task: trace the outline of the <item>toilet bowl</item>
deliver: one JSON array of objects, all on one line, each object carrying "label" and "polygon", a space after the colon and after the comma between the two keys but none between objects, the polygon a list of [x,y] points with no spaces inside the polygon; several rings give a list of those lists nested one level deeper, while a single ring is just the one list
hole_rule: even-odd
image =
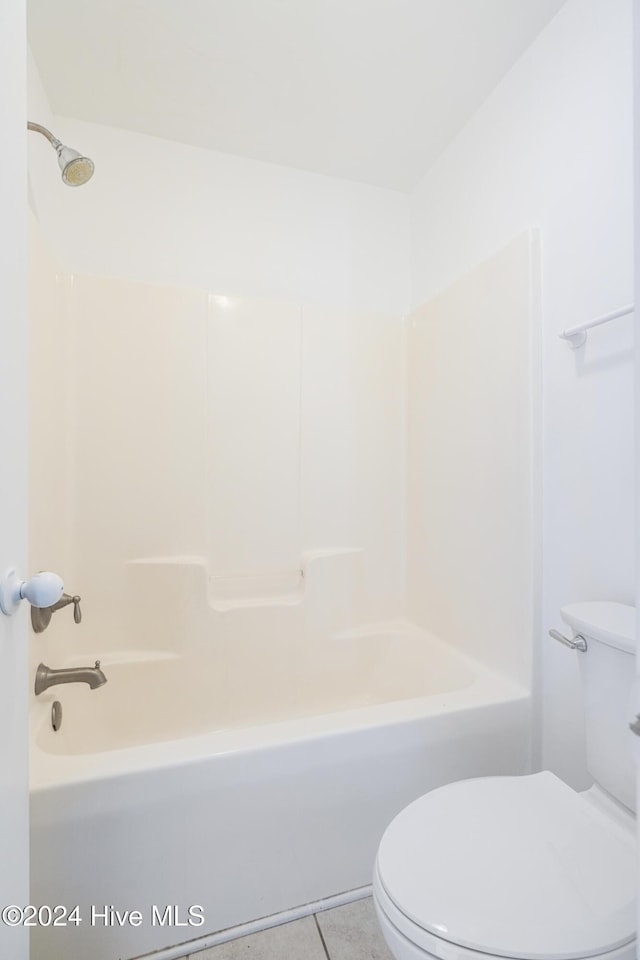
[{"label": "toilet bowl", "polygon": [[416,800],[391,822],[380,843],[374,871],[373,898],[383,935],[396,960],[491,960],[497,958],[516,960],[634,960],[636,953],[636,907],[637,863],[634,814],[631,808],[635,775],[625,708],[634,672],[634,610],[617,604],[580,604],[562,609],[563,618],[587,640],[585,677],[587,713],[596,714],[587,721],[588,756],[596,784],[586,792],[577,792],[549,771],[522,777],[488,777],[446,785]]}]

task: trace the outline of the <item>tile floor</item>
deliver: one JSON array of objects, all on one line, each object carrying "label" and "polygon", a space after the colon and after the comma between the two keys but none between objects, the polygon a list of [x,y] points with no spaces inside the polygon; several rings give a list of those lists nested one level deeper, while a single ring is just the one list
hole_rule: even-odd
[{"label": "tile floor", "polygon": [[198,952],[189,955],[188,960],[393,960],[379,930],[371,897],[357,902],[335,908]]}]

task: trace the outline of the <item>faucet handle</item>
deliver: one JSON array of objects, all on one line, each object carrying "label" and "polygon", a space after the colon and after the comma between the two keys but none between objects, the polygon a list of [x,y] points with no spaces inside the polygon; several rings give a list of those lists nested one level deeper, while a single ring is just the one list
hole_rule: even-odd
[{"label": "faucet handle", "polygon": [[22,600],[27,599],[34,609],[46,608],[59,601],[63,594],[64,588],[62,579],[56,574],[49,572],[40,572],[28,580],[22,580],[17,577],[15,570],[11,569],[0,580],[0,609],[7,617],[15,614]]},{"label": "faucet handle", "polygon": [[77,595],[72,596],[64,592],[57,602],[46,608],[37,608],[32,606],[31,613],[31,621],[34,632],[38,634],[43,632],[48,626],[51,620],[53,613],[73,603],[74,607],[73,617],[76,624],[80,623],[82,619],[80,604],[81,597]]},{"label": "faucet handle", "polygon": [[96,660],[95,662],[94,669],[100,669],[101,664],[100,660]]}]

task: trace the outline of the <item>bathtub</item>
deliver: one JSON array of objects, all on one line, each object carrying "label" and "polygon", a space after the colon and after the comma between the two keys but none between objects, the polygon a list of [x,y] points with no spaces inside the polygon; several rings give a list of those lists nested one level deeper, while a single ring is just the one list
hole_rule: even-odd
[{"label": "bathtub", "polygon": [[[31,706],[31,902],[77,910],[77,922],[33,928],[31,960],[124,960],[160,950],[155,959],[180,957],[247,930],[312,911],[319,905],[355,899],[368,891],[377,845],[386,825],[401,808],[428,790],[457,779],[490,774],[518,774],[530,771],[530,692],[461,655],[428,633],[400,623],[337,634],[319,655],[291,654],[279,661],[254,662],[250,671],[233,681],[220,662],[152,650],[101,657],[108,684],[94,691],[80,685],[52,688]],[[63,727],[55,733],[50,724],[51,702],[58,697],[63,705]]]}]

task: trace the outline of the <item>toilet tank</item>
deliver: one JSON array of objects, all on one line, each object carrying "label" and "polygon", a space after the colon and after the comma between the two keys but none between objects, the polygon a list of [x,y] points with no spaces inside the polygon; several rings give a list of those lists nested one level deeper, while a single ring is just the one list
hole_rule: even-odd
[{"label": "toilet tank", "polygon": [[574,636],[581,635],[588,641],[586,653],[578,653],[584,686],[585,721],[588,769],[596,783],[628,808],[635,811],[635,766],[632,748],[632,735],[629,729],[631,714],[630,698],[635,675],[635,608],[614,602],[585,602],[566,606],[561,609],[561,617],[571,627]]}]

